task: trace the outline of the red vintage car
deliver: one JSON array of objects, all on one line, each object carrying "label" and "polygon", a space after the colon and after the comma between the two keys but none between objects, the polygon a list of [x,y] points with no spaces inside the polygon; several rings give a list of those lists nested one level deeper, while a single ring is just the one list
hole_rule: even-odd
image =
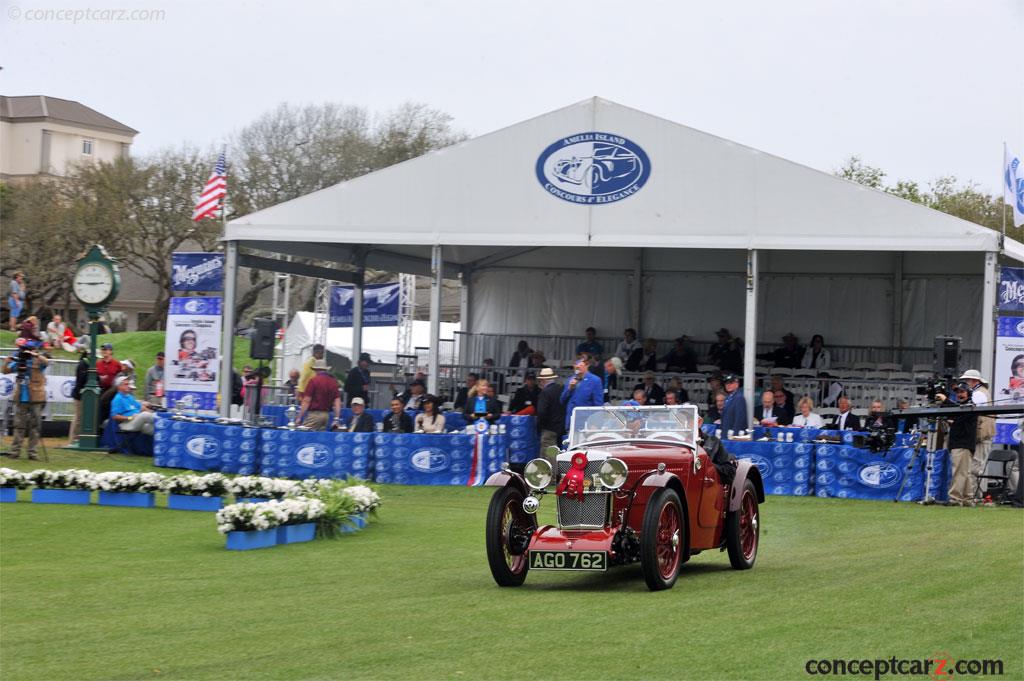
[{"label": "red vintage car", "polygon": [[[759,540],[759,504],[764,502],[763,483],[758,469],[748,461],[739,461],[732,485],[722,484],[717,469],[698,442],[699,424],[696,406],[648,407],[612,406],[574,409],[566,451],[557,453],[557,471],[544,457],[529,462],[521,475],[506,468],[488,478],[486,485],[497,487],[489,505],[486,536],[487,555],[493,577],[500,586],[521,586],[530,570],[606,571],[609,567],[640,561],[645,580],[651,591],[672,588],[683,563],[703,550],[727,550],[733,568],[750,569],[755,563]],[[538,526],[537,514],[545,495],[554,494],[556,525]]]}]

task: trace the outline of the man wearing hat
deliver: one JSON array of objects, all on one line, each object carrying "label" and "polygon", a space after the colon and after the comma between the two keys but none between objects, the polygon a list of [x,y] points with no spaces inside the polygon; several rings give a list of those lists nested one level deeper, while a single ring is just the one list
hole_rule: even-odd
[{"label": "man wearing hat", "polygon": [[13,409],[14,413],[13,439],[9,456],[16,459],[20,456],[22,441],[28,436],[27,454],[29,459],[37,459],[37,450],[40,440],[42,413],[47,401],[46,379],[45,372],[49,364],[49,357],[36,334],[34,325],[27,320],[21,324],[21,335],[15,340],[16,352],[4,359],[3,374],[15,373],[14,388],[9,397],[14,403]]},{"label": "man wearing hat", "polygon": [[718,366],[722,371],[737,373],[742,372],[742,352],[740,340],[732,337],[728,329],[723,327],[716,332],[717,342],[710,346],[708,354],[708,363]]},{"label": "man wearing hat", "polygon": [[110,343],[103,343],[100,348],[101,357],[96,360],[96,368],[97,378],[100,384],[101,392],[112,388],[114,379],[123,368],[120,362],[114,358],[114,346]]},{"label": "man wearing hat", "polygon": [[[994,416],[979,416],[977,424],[976,443],[973,453],[971,465],[971,491],[978,488],[976,476],[984,474],[990,454],[995,430],[996,420]],[[988,405],[991,401],[991,396],[989,392],[988,383],[976,369],[968,369],[957,380],[966,383],[971,390],[971,402],[978,406]]]},{"label": "man wearing hat", "polygon": [[164,392],[164,371],[165,353],[162,351],[156,353],[154,364],[146,372],[144,383],[144,392],[146,400],[151,404],[159,406],[163,406]]},{"label": "man wearing hat", "polygon": [[545,367],[538,373],[537,378],[540,388],[536,406],[537,425],[540,437],[541,454],[546,456],[546,449],[553,445],[558,447],[563,432],[565,415],[560,398],[563,387],[557,383],[557,375],[550,367]]},{"label": "man wearing hat", "polygon": [[136,386],[127,376],[119,376],[115,382],[117,393],[112,400],[110,408],[110,419],[117,424],[118,429],[124,432],[140,432],[146,435],[153,435],[155,415],[146,404],[140,403],[132,393]]},{"label": "man wearing hat", "polygon": [[361,397],[354,397],[351,401],[352,416],[347,426],[348,432],[374,432],[374,422],[371,416],[365,412],[365,400]]},{"label": "man wearing hat", "polygon": [[541,389],[537,384],[535,375],[531,372],[527,372],[524,377],[524,384],[514,393],[508,410],[513,414],[526,415],[530,415],[535,413],[537,402]]},{"label": "man wearing hat", "polygon": [[775,368],[789,368],[794,369],[801,368],[802,360],[804,353],[804,348],[798,344],[798,339],[793,333],[789,332],[782,337],[783,345],[771,352],[757,354],[758,359],[772,360]]},{"label": "man wearing hat", "polygon": [[308,383],[315,375],[314,363],[325,358],[325,347],[318,343],[313,345],[311,357],[306,360],[303,364],[296,392],[298,398],[302,401]]},{"label": "man wearing hat", "polygon": [[[339,422],[341,410],[341,397],[338,382],[328,371],[329,367],[325,359],[321,358],[313,361],[312,368],[315,374],[307,383],[304,390],[298,418],[302,425],[312,430],[319,431],[326,431],[332,422]],[[333,409],[333,421],[330,416]]]},{"label": "man wearing hat", "polygon": [[728,374],[722,380],[727,393],[726,401],[721,414],[720,432],[727,436],[730,431],[737,433],[748,428],[747,405],[741,390],[739,390],[740,380],[736,374]]},{"label": "man wearing hat", "polygon": [[350,407],[353,403],[354,399],[358,397],[366,401],[368,397],[370,382],[369,368],[371,363],[371,356],[367,353],[361,353],[357,364],[351,368],[347,375],[344,388],[348,401]]}]

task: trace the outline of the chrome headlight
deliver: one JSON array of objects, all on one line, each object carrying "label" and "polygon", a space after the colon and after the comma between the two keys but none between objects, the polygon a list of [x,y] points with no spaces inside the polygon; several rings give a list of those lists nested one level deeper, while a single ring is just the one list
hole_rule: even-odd
[{"label": "chrome headlight", "polygon": [[616,458],[608,458],[602,464],[596,476],[603,487],[614,490],[619,488],[625,483],[628,472],[628,468],[624,462]]},{"label": "chrome headlight", "polygon": [[537,458],[527,463],[524,469],[524,479],[531,488],[539,490],[547,487],[552,482],[552,466],[548,460],[541,458]]}]

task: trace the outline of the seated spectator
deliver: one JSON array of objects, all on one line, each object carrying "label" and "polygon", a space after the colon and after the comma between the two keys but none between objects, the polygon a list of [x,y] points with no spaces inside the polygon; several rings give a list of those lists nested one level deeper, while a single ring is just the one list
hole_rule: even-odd
[{"label": "seated spectator", "polygon": [[111,405],[111,418],[117,425],[118,429],[124,432],[140,432],[145,435],[153,436],[155,414],[150,410],[148,404],[140,403],[132,393],[136,386],[123,376],[116,379],[117,394],[113,399]]},{"label": "seated spectator", "polygon": [[529,361],[529,368],[534,369],[540,369],[544,367],[546,360],[545,355],[540,351],[535,351],[530,354]]},{"label": "seated spectator", "polygon": [[453,399],[453,409],[460,411],[464,409],[466,405],[467,395],[469,391],[473,389],[479,377],[478,374],[472,372],[467,374],[465,381],[465,386],[457,389],[456,393]]},{"label": "seated spectator", "polygon": [[[901,416],[894,417],[896,431],[902,433],[906,433],[910,432],[917,427],[918,421],[917,416]],[[904,410],[911,408],[911,403],[905,399],[900,399],[897,403],[897,409]]]},{"label": "seated spectator", "polygon": [[774,367],[779,368],[800,368],[804,352],[804,348],[797,343],[798,339],[793,333],[788,333],[782,337],[783,345],[771,352],[758,354],[756,358],[769,360],[773,362]]},{"label": "seated spectator", "polygon": [[443,414],[439,413],[439,401],[437,397],[432,395],[425,395],[421,401],[423,412],[417,415],[415,421],[415,431],[426,433],[445,433],[445,418]]},{"label": "seated spectator", "polygon": [[578,344],[576,348],[576,354],[587,353],[596,361],[600,361],[604,353],[603,345],[596,340],[596,329],[593,327],[588,327],[585,331],[585,340]]},{"label": "seated spectator", "polygon": [[511,400],[509,407],[509,411],[514,414],[527,415],[535,414],[536,405],[540,392],[540,388],[537,384],[536,377],[532,372],[527,372],[524,378],[524,384],[516,391]]},{"label": "seated spectator", "polygon": [[628,361],[633,352],[640,348],[641,344],[637,338],[636,330],[632,328],[626,328],[623,333],[623,339],[618,345],[615,354],[621,361],[624,365]]},{"label": "seated spectator", "polygon": [[689,346],[690,339],[686,336],[681,336],[675,339],[673,349],[668,352],[662,359],[665,364],[665,371],[679,373],[694,373],[696,370],[696,358]]},{"label": "seated spectator", "polygon": [[793,393],[786,388],[782,377],[778,375],[773,375],[770,380],[771,382],[771,389],[777,396],[780,392],[784,394],[786,398],[786,403],[793,406],[795,403],[795,398]]},{"label": "seated spectator", "polygon": [[[647,395],[645,391],[642,387],[637,387],[633,392],[632,400],[630,400],[635,403],[635,406],[646,406]],[[622,404],[627,405],[630,401],[627,401]],[[628,406],[634,406],[633,404]]]},{"label": "seated spectator", "polygon": [[520,340],[517,346],[517,349],[509,361],[509,367],[515,369],[526,369],[529,365],[529,357],[533,352],[526,340]]},{"label": "seated spectator", "polygon": [[404,404],[406,410],[416,411],[422,409],[422,404],[426,391],[425,383],[421,380],[415,380],[410,384],[409,388],[398,397]]},{"label": "seated spectator", "polygon": [[414,429],[413,419],[404,411],[402,402],[398,398],[393,398],[390,403],[390,412],[384,417],[383,424],[383,432],[390,433],[411,433]]},{"label": "seated spectator", "polygon": [[[724,387],[722,383],[722,374],[716,371],[707,378],[708,390],[707,394],[708,398],[708,402],[705,406],[705,411],[709,410],[715,405],[715,395],[720,392],[724,392]],[[713,422],[713,420],[709,419],[708,420]]]},{"label": "seated spectator", "polygon": [[821,416],[813,412],[814,404],[810,397],[801,397],[798,405],[800,413],[794,417],[792,425],[795,427],[805,428],[820,429],[824,427],[824,421]]},{"label": "seated spectator", "polygon": [[852,413],[851,401],[844,395],[839,398],[838,403],[839,413],[834,416],[830,422],[828,428],[836,430],[861,430],[861,425],[859,417]]},{"label": "seated spectator", "polygon": [[488,383],[495,388],[496,394],[503,394],[505,385],[505,373],[495,370],[495,361],[491,358],[483,359],[483,371],[482,376],[487,379]]},{"label": "seated spectator", "polygon": [[689,398],[688,392],[682,385],[682,383],[679,377],[672,377],[665,388],[666,392],[666,396],[669,391],[675,392],[680,400],[680,404],[688,402]]},{"label": "seated spectator", "polygon": [[754,424],[769,427],[773,427],[779,425],[778,420],[778,416],[775,410],[775,400],[774,393],[769,390],[763,392],[761,398],[761,403],[754,407]]},{"label": "seated spectator", "polygon": [[819,334],[815,334],[812,338],[811,345],[804,353],[800,366],[805,369],[813,369],[820,373],[828,371],[831,365],[829,352],[824,346],[823,336]]},{"label": "seated spectator", "polygon": [[489,422],[495,423],[501,418],[501,403],[492,395],[490,382],[482,378],[477,381],[475,386],[469,391],[464,409],[464,415],[467,422],[472,423],[479,419],[485,419]]},{"label": "seated spectator", "polygon": [[712,394],[711,403],[707,411],[707,421],[716,424],[721,424],[721,417],[727,396],[723,389]]},{"label": "seated spectator", "polygon": [[610,392],[618,389],[618,383],[623,368],[622,361],[618,356],[614,356],[604,362],[603,391],[603,397],[605,405],[611,403]]},{"label": "seated spectator", "polygon": [[667,406],[679,406],[683,404],[683,401],[680,400],[680,394],[677,390],[669,389],[665,391],[665,400],[664,404]]},{"label": "seated spectator", "polygon": [[891,417],[887,416],[884,404],[881,400],[876,399],[870,404],[869,413],[865,418],[863,425],[863,430],[873,429],[896,428],[896,423]]},{"label": "seated spectator", "polygon": [[791,425],[794,417],[794,404],[792,401],[792,393],[785,390],[773,391],[775,405],[774,412],[777,418],[778,425],[783,426]]},{"label": "seated spectator", "polygon": [[724,373],[743,373],[743,345],[741,339],[733,337],[727,329],[723,327],[716,332],[717,342],[710,346],[708,356],[708,363],[718,366]]},{"label": "seated spectator", "polygon": [[643,382],[635,387],[644,391],[646,399],[644,404],[651,405],[659,405],[664,403],[664,390],[655,382],[655,375],[653,371],[647,371],[644,375]]},{"label": "seated spectator", "polygon": [[658,362],[656,354],[657,344],[656,340],[652,338],[648,338],[644,342],[642,347],[633,351],[626,363],[625,367],[627,371],[635,372],[638,371],[656,371]]},{"label": "seated spectator", "polygon": [[354,397],[351,402],[352,416],[347,424],[342,428],[351,432],[373,432],[375,429],[373,418],[365,410],[365,400],[361,397]]},{"label": "seated spectator", "polygon": [[48,324],[46,328],[46,339],[49,343],[51,347],[60,348],[67,352],[74,352],[76,340],[74,334],[69,325],[65,324],[62,320],[61,315],[54,315],[52,319]]}]

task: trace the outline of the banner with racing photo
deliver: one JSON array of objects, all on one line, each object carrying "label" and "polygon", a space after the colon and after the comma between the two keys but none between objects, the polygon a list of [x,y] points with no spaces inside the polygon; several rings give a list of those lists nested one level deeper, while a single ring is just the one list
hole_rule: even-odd
[{"label": "banner with racing photo", "polygon": [[222,297],[172,297],[169,304],[165,345],[165,375],[166,405],[172,409],[179,406],[184,409],[197,410],[215,410],[217,406],[218,373],[220,369],[222,314]]},{"label": "banner with racing photo", "polygon": [[223,290],[224,268],[224,253],[194,252],[175,252],[172,254],[171,291],[210,292]]},{"label": "banner with racing photo", "polygon": [[[1024,317],[1000,316],[998,320],[994,372],[990,385],[993,401],[998,404],[1024,403]],[[1015,445],[1020,442],[1020,422],[1018,418],[997,419],[994,443]]]},{"label": "banner with racing photo", "polygon": [[[400,284],[392,284],[373,284],[365,286],[363,296],[363,327],[383,326],[397,326],[400,312]],[[329,311],[329,325],[331,327],[352,327],[354,314],[354,287],[349,285],[337,285],[332,287]]]}]

